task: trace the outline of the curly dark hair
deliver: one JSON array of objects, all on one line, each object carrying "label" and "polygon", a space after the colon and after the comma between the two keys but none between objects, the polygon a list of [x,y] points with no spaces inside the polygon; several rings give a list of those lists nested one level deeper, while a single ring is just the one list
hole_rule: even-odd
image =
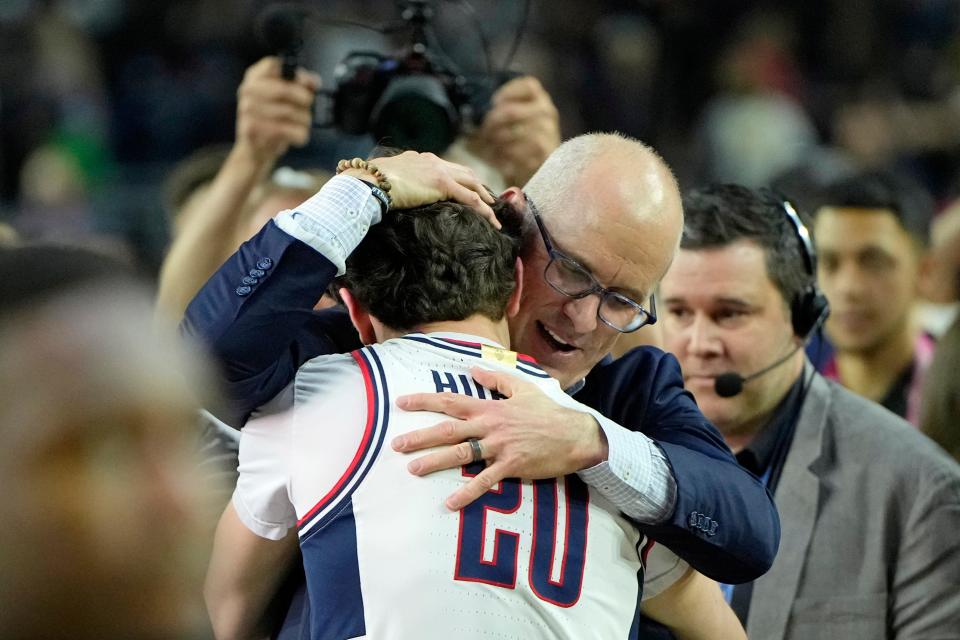
[{"label": "curly dark hair", "polygon": [[346,273],[338,279],[371,314],[386,325],[396,330],[409,330],[424,323],[461,320],[478,313],[496,321],[503,317],[507,302],[514,289],[515,261],[519,253],[521,215],[505,201],[498,200],[493,208],[504,228],[499,231],[468,206],[452,202],[442,202],[418,208],[392,211],[379,223],[373,226],[348,259]]}]

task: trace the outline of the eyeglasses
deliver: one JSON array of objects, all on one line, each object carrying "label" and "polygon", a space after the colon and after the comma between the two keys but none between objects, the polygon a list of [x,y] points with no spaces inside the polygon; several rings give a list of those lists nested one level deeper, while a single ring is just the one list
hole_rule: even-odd
[{"label": "eyeglasses", "polygon": [[593,294],[599,295],[601,301],[597,313],[599,319],[612,328],[623,333],[633,332],[645,325],[653,325],[657,320],[654,294],[649,297],[649,311],[632,299],[602,286],[588,269],[555,248],[544,226],[538,210],[530,198],[525,194],[526,203],[532,212],[550,259],[544,271],[544,278],[549,285],[561,294],[576,299],[581,299]]}]

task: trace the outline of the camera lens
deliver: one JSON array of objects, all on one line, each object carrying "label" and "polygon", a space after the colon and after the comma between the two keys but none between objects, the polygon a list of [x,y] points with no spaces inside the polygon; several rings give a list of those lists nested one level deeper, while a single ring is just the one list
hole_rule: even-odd
[{"label": "camera lens", "polygon": [[442,83],[435,76],[421,75],[410,75],[392,78],[371,113],[371,129],[378,143],[416,151],[440,153],[446,150],[453,141],[459,127],[459,115],[449,99]]}]

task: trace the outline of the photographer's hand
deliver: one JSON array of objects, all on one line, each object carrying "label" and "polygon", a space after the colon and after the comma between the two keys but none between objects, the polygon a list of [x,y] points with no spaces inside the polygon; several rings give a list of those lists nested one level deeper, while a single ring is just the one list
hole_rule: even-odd
[{"label": "photographer's hand", "polygon": [[187,205],[195,214],[181,213],[181,217],[187,221],[172,244],[161,270],[157,305],[158,311],[179,319],[187,305],[205,281],[236,248],[234,241],[251,193],[271,172],[278,158],[292,145],[304,145],[309,139],[315,88],[319,87],[319,77],[300,69],[294,81],[281,79],[279,58],[267,57],[248,68],[238,91],[236,139],[227,158],[209,188]]},{"label": "photographer's hand", "polygon": [[289,81],[282,79],[280,59],[271,56],[262,59],[247,70],[237,93],[238,99],[235,152],[245,155],[259,165],[265,165],[267,170],[271,169],[274,162],[292,146],[303,146],[308,142],[311,130],[312,110],[315,92],[320,86],[320,77],[303,69],[298,69],[294,80]]},{"label": "photographer's hand", "polygon": [[[420,206],[444,200],[453,200],[470,206],[490,221],[497,228],[501,228],[489,205],[495,200],[471,169],[442,159],[431,153],[420,153],[408,151],[396,156],[374,159],[370,162],[378,167],[390,182],[391,188],[389,193],[393,208],[402,209]],[[370,180],[371,176],[364,176],[364,170],[352,169],[342,173]]]},{"label": "photographer's hand", "polygon": [[499,88],[492,98],[492,106],[485,118],[480,131],[470,140],[470,149],[485,161],[493,165],[501,174],[508,185],[523,186],[552,152],[561,142],[558,112],[549,95],[537,79],[531,76],[512,79]]}]

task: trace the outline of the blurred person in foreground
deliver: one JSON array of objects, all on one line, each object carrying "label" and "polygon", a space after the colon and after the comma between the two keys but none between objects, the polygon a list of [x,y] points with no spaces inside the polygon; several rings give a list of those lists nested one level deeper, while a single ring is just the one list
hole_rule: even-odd
[{"label": "blurred person in foreground", "polygon": [[[216,176],[194,196],[184,202],[177,234],[161,269],[158,297],[159,312],[179,320],[190,300],[224,260],[278,211],[296,206],[318,190],[327,177],[289,172],[270,178],[278,161],[291,147],[301,147],[308,143],[312,130],[314,94],[320,85],[320,77],[300,67],[292,81],[282,79],[279,59],[275,57],[266,57],[249,67],[238,90],[236,138]],[[529,76],[512,79],[494,93],[490,109],[477,132],[458,141],[449,151],[452,160],[482,168],[488,173],[487,183],[496,188],[525,182],[560,142],[559,117],[552,100],[537,80]]]},{"label": "blurred person in foreground", "polygon": [[939,337],[933,360],[928,370],[923,390],[920,426],[921,430],[939,444],[956,459],[960,461],[960,383],[956,372],[960,369],[960,319],[957,315],[957,308],[960,297],[960,199],[939,216],[934,223],[931,235],[931,252],[925,265],[923,286],[925,299],[948,311],[937,315],[953,318]]},{"label": "blurred person in foreground", "polygon": [[[652,291],[676,253],[683,222],[679,191],[670,170],[654,151],[638,141],[614,134],[590,134],[567,141],[553,153],[523,189],[512,187],[501,196],[533,222],[523,236],[524,292],[518,313],[507,321],[515,348],[534,357],[575,399],[602,413],[607,419],[562,407],[536,390],[517,392],[505,401],[474,406],[462,398],[437,393],[406,398],[404,411],[436,411],[451,417],[440,426],[416,431],[392,444],[399,452],[441,447],[418,460],[417,475],[461,466],[457,453],[469,437],[479,437],[493,463],[444,502],[450,511],[464,508],[504,477],[535,479],[577,473],[652,536],[708,577],[734,582],[757,578],[771,565],[779,540],[779,523],[770,496],[753,476],[741,469],[683,387],[676,360],[656,349],[638,349],[614,362],[605,358],[622,334],[653,322],[656,316]],[[392,210],[454,199],[492,218],[492,197],[470,170],[428,154],[408,153],[374,160],[377,172],[355,166],[329,181],[320,192],[295,209],[282,212],[223,265],[189,305],[181,328],[208,345],[221,361],[227,404],[217,416],[240,429],[251,414],[269,403],[289,403],[285,390],[301,364],[318,354],[350,352],[359,346],[357,334],[342,309],[313,312],[312,307],[370,228]],[[390,183],[390,201],[377,185]],[[615,315],[627,310],[629,322]]]},{"label": "blurred person in foreground", "polygon": [[920,328],[916,313],[919,300],[920,272],[933,211],[932,201],[922,188],[891,173],[872,171],[858,174],[826,186],[815,214],[813,231],[819,257],[817,277],[833,310],[825,325],[828,338],[834,349],[834,359],[821,366],[824,375],[839,382],[855,393],[877,402],[915,425],[919,424],[921,391],[925,375],[934,351],[934,340]]},{"label": "blurred person in foreground", "polygon": [[956,459],[960,462],[960,381],[957,376],[957,372],[960,368],[960,318],[945,333],[940,339],[924,385],[920,427],[922,431],[941,446]]},{"label": "blurred person in foreground", "polygon": [[931,225],[929,246],[921,268],[921,275],[919,288],[922,299],[919,315],[923,329],[938,338],[950,328],[960,312],[960,198],[954,198],[934,219]]},{"label": "blurred person in foreground", "polygon": [[[679,358],[686,383],[707,417],[718,427],[740,463],[771,489],[780,513],[783,535],[780,551],[770,571],[756,581],[727,589],[728,598],[752,638],[834,638],[876,640],[882,638],[958,638],[960,629],[960,467],[901,418],[815,373],[801,347],[823,318],[826,306],[815,284],[815,257],[798,216],[773,194],[730,184],[691,191],[684,199],[685,227],[679,255],[661,282],[666,345]],[[730,388],[728,371],[742,377]]]},{"label": "blurred person in foreground", "polygon": [[[299,538],[311,607],[311,638],[358,637],[449,638],[470,629],[514,637],[628,637],[639,608],[674,628],[681,638],[746,638],[715,583],[698,574],[660,545],[654,545],[596,490],[589,489],[575,474],[533,482],[508,479],[459,513],[437,509],[441,500],[485,468],[479,442],[462,449],[461,466],[422,479],[407,472],[412,458],[381,444],[439,419],[437,414],[396,411],[391,400],[401,394],[445,390],[489,403],[503,391],[536,388],[563,405],[589,412],[571,398],[528,356],[511,351],[507,317],[517,313],[522,292],[519,250],[522,214],[503,203],[495,204],[503,233],[462,204],[443,202],[391,214],[373,228],[348,259],[340,293],[366,347],[348,354],[319,356],[304,364],[296,375],[293,410],[257,418],[246,425],[241,438],[240,477],[234,497],[221,519],[207,581],[207,601],[218,638],[252,637],[272,592],[292,560]],[[488,559],[482,540],[492,534],[500,551]],[[510,381],[484,377],[495,370],[508,375]],[[562,560],[553,557],[560,535],[563,540]]]},{"label": "blurred person in foreground", "polygon": [[189,639],[210,637],[201,604],[202,571],[207,547],[201,490],[195,467],[196,411],[206,375],[171,334],[150,335],[151,307],[148,295],[118,271],[116,263],[81,250],[52,247],[25,247],[0,251],[0,276],[4,305],[0,320],[0,434],[4,443],[0,457],[0,480],[5,488],[0,513],[0,637],[15,639]]}]

